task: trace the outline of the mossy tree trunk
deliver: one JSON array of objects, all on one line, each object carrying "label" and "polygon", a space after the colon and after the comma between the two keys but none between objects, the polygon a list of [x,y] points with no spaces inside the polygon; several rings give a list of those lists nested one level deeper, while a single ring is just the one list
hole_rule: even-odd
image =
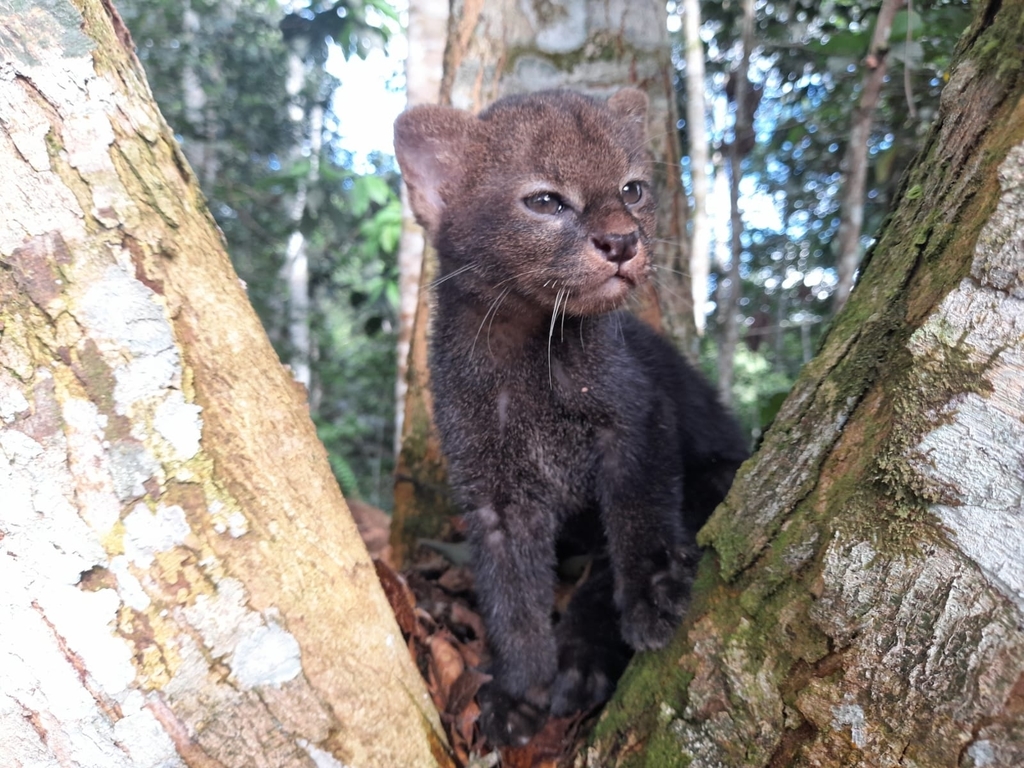
[{"label": "mossy tree trunk", "polygon": [[693,611],[671,648],[636,659],[600,722],[592,746],[578,757],[578,766],[1024,766],[1024,317],[1024,1],[992,0],[960,42],[936,125],[899,191],[900,205],[884,228],[862,277],[813,362],[805,370],[756,457],[742,469],[732,492],[701,535],[708,548]]},{"label": "mossy tree trunk", "polygon": [[127,31],[109,3],[99,0],[0,3],[0,496],[0,760],[4,765],[173,766],[432,766],[448,764],[439,724],[309,420],[304,393],[279,364],[246,298],[189,168],[152,100]]},{"label": "mossy tree trunk", "polygon": [[[660,208],[655,259],[660,296],[651,284],[634,309],[652,324],[665,327],[685,349],[691,347],[695,334],[686,238],[687,202],[681,187],[676,95],[664,3],[657,0],[530,0],[524,3],[517,0],[456,0],[452,4],[439,102],[476,112],[504,95],[553,88],[571,88],[606,98],[624,85],[642,88],[650,97],[649,132]],[[421,289],[411,352],[402,446],[397,474],[392,542],[398,561],[406,557],[418,536],[439,536],[454,509],[446,492],[444,464],[432,423],[426,350],[429,289]],[[426,288],[434,276],[429,253],[420,288]]]}]

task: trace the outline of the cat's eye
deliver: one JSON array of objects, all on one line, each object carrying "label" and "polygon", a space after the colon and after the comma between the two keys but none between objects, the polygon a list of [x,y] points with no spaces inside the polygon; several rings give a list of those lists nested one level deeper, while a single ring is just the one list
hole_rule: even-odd
[{"label": "cat's eye", "polygon": [[554,193],[550,192],[541,192],[524,198],[524,204],[532,211],[539,214],[554,215],[560,213],[567,208],[561,197]]},{"label": "cat's eye", "polygon": [[632,181],[627,183],[622,187],[621,196],[624,203],[628,205],[634,205],[641,200],[643,193],[642,186],[639,181]]}]

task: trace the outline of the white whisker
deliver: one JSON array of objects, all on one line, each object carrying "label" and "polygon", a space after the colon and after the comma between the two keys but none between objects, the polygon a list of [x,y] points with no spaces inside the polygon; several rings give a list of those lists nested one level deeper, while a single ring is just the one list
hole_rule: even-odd
[{"label": "white whisker", "polygon": [[567,306],[570,295],[569,289],[566,289],[566,293],[565,300],[562,306],[562,316],[560,332],[560,341],[564,343],[564,323],[567,312]]},{"label": "white whisker", "polygon": [[687,277],[691,276],[689,272],[673,269],[669,267],[657,265],[652,264],[653,269],[658,271],[665,272],[670,272],[682,276]]},{"label": "white whisker", "polygon": [[434,280],[429,284],[432,288],[469,270],[475,265],[472,264],[468,264]]},{"label": "white whisker", "polygon": [[488,317],[497,312],[497,308],[506,292],[503,292],[492,302],[482,319],[474,340],[471,350],[470,356],[472,357],[475,352],[475,348],[476,344],[485,324],[488,320]]},{"label": "white whisker", "polygon": [[488,323],[488,332],[487,337],[488,351],[493,355],[490,339],[493,322],[498,313],[498,309],[504,299],[511,291],[513,287],[507,286],[498,297],[494,306],[494,310]]},{"label": "white whisker", "polygon": [[551,345],[554,328],[558,312],[558,306],[563,294],[563,289],[559,289],[556,296],[549,329],[549,333],[547,349],[547,357],[549,380],[549,388],[553,388],[551,361]]}]

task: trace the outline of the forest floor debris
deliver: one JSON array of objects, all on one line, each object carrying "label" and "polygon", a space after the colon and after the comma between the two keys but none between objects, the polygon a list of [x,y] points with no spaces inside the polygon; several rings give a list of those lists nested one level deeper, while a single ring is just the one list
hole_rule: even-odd
[{"label": "forest floor debris", "polygon": [[[476,723],[480,711],[475,699],[477,690],[491,678],[482,671],[489,659],[483,622],[476,610],[472,573],[466,565],[455,565],[435,550],[422,546],[415,562],[399,574],[388,561],[389,553],[378,546],[374,561],[378,576],[391,605],[410,652],[422,675],[448,736],[458,768],[484,768],[497,765],[503,768],[557,768],[570,764],[594,720],[594,713],[580,713],[572,717],[550,719],[542,730],[524,747],[501,747],[497,754],[481,735]],[[380,541],[380,518],[375,516],[372,523],[360,524],[360,533],[376,542]],[[557,602],[564,605],[568,594],[562,594]]]}]

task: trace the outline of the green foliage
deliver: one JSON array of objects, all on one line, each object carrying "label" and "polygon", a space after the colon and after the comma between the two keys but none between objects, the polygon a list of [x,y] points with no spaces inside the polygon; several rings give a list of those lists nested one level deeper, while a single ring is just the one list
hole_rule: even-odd
[{"label": "green foliage", "polygon": [[[755,45],[748,77],[754,90],[749,106],[755,108],[755,139],[744,156],[741,207],[745,222],[741,268],[744,321],[740,331],[750,350],[759,351],[774,370],[791,379],[817,346],[831,307],[836,278],[833,247],[838,231],[843,174],[839,164],[846,151],[880,0],[838,0],[828,3],[797,0],[785,3],[755,3]],[[937,113],[938,98],[958,36],[972,19],[969,0],[916,0],[912,11],[898,11],[890,35],[887,77],[869,141],[869,165],[861,243],[865,250],[895,200],[899,182]],[[740,58],[741,3],[703,3],[702,38],[705,42],[711,142],[716,174],[723,174],[733,134],[732,72]],[[754,220],[751,211],[775,211],[781,224],[766,226]],[[710,285],[713,295],[723,266],[713,263]],[[758,421],[750,412],[743,417],[748,426]],[[689,184],[688,167],[684,159],[684,183]],[[682,55],[675,57],[678,67],[685,66]],[[709,324],[714,341],[719,327]],[[687,134],[681,131],[685,154]],[[909,77],[909,101],[904,76]],[[679,77],[680,99],[685,89]]]},{"label": "green foliage", "polygon": [[[123,0],[118,7],[135,40],[155,98],[197,174],[251,300],[282,360],[290,360],[288,287],[281,278],[289,238],[298,231],[305,240],[309,264],[311,355],[311,412],[343,490],[382,506],[390,505],[393,443],[397,276],[394,256],[402,224],[393,161],[373,157],[374,173],[356,174],[331,127],[338,124],[329,109],[337,81],[323,69],[331,45],[339,46],[344,56],[361,55],[386,42],[397,14],[385,0],[349,0],[293,6],[287,17],[273,0],[242,0],[228,4],[202,0]],[[311,155],[310,116],[318,108],[326,111],[319,157]],[[303,81],[290,91],[287,80],[298,59]]]},{"label": "green foliage", "polygon": [[[398,296],[396,252],[401,230],[401,208],[396,191],[397,178],[393,172],[386,177],[357,177],[349,189],[333,198],[336,213],[347,217],[347,225],[338,227],[346,236],[331,243],[332,259],[321,262],[329,269],[315,274],[313,294],[318,312],[314,326],[321,355],[315,366],[323,392],[314,416],[320,437],[327,448],[337,476],[345,492],[386,508],[390,506],[394,461],[393,444]],[[359,183],[371,179],[369,186]]]},{"label": "green foliage", "polygon": [[[744,431],[754,445],[771,422],[795,380],[784,371],[774,370],[767,356],[742,344],[737,349],[734,361],[733,402],[732,408]],[[714,341],[706,338],[701,349],[700,364],[706,375],[713,379],[716,371],[717,347]]]},{"label": "green foliage", "polygon": [[281,20],[280,27],[286,41],[291,42],[301,41],[319,65],[326,61],[330,44],[338,45],[346,58],[354,54],[364,58],[374,46],[384,44],[389,40],[392,31],[387,21],[397,23],[399,19],[397,12],[387,0],[338,0],[334,2],[320,2],[315,0],[304,4],[298,3],[290,4],[295,9]]}]

